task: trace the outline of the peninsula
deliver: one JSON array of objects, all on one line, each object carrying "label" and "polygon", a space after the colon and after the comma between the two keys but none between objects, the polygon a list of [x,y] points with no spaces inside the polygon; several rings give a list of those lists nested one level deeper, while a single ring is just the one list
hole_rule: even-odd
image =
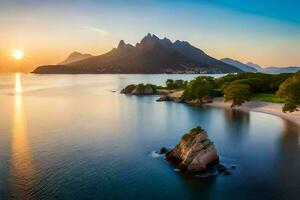
[{"label": "peninsula", "polygon": [[179,103],[183,102],[195,106],[209,106],[222,107],[228,109],[235,109],[245,111],[250,111],[266,113],[278,116],[294,123],[300,126],[300,112],[298,112],[300,105],[300,99],[299,95],[300,85],[300,72],[293,74],[282,74],[276,75],[257,73],[246,73],[235,75],[229,75],[216,79],[209,77],[200,76],[189,82],[180,80],[167,80],[165,86],[157,86],[150,84],[146,84],[130,85],[123,89],[121,93],[133,95],[151,95],[156,94],[162,96],[156,101],[173,101]]}]

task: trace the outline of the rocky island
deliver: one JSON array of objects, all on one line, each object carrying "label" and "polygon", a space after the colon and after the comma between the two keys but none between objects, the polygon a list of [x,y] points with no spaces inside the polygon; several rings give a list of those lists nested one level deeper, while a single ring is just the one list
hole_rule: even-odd
[{"label": "rocky island", "polygon": [[157,94],[157,90],[155,85],[149,84],[145,84],[145,85],[141,83],[137,85],[133,84],[127,86],[123,89],[121,91],[122,94],[139,95],[152,95]]},{"label": "rocky island", "polygon": [[176,168],[185,173],[192,174],[208,170],[212,167],[219,163],[219,157],[213,143],[209,139],[207,134],[201,127],[197,127],[190,130],[190,132],[184,135],[174,149],[166,153],[166,159],[172,163],[176,165]]}]

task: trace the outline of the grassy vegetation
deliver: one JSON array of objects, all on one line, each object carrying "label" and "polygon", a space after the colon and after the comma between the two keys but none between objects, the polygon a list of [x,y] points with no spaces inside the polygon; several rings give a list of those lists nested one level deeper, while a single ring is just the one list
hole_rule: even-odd
[{"label": "grassy vegetation", "polygon": [[258,101],[270,102],[275,103],[284,103],[283,99],[282,99],[277,96],[275,95],[277,94],[267,93],[255,93],[257,94],[253,94],[251,97],[251,100]]},{"label": "grassy vegetation", "polygon": [[[295,73],[272,74],[254,73],[250,73],[230,74],[216,79],[212,77],[200,76],[190,81],[176,80],[168,79],[165,84],[165,86],[145,85],[140,84],[138,87],[143,87],[157,89],[161,89],[184,90],[183,97],[183,101],[199,100],[201,103],[211,98],[223,96],[225,101],[232,101],[232,107],[241,105],[245,102],[250,100],[277,103],[284,103],[283,112],[287,111],[291,112],[300,110],[300,72]],[[182,139],[187,139],[194,136],[196,132],[191,130],[191,134],[184,135]],[[128,91],[132,86],[128,86]]]},{"label": "grassy vegetation", "polygon": [[196,127],[190,130],[190,132],[185,134],[186,135],[183,135],[181,139],[187,141],[193,140],[200,132],[205,131],[199,126]]}]

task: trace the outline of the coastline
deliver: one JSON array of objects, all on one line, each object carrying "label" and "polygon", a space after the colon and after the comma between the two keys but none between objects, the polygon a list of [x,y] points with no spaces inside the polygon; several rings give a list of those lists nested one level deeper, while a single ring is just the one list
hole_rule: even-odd
[{"label": "coastline", "polygon": [[[239,107],[231,108],[231,103],[229,102],[224,103],[223,97],[216,97],[218,98],[214,98],[212,103],[206,103],[201,106],[207,106],[218,107],[228,109],[234,109],[243,111],[248,112],[257,112],[264,113],[277,116],[293,123],[300,127],[300,111],[296,111],[291,113],[284,113],[282,112],[282,108],[283,104],[281,103],[276,103],[257,101],[250,101],[246,102],[240,106]],[[172,92],[167,95],[173,99],[180,98],[184,92],[180,91],[175,91],[177,92]]]},{"label": "coastline", "polygon": [[[250,111],[255,112],[259,112],[274,115],[280,117],[293,123],[299,126],[300,128],[300,111],[296,112],[288,113],[283,113],[281,109],[282,109],[283,104],[279,103],[264,102],[254,101],[250,101],[245,103],[241,106],[233,108],[234,109],[248,112]],[[217,97],[219,98],[214,98],[213,102],[211,103],[204,104],[204,106],[208,106],[219,107],[227,109],[233,109],[230,107],[231,103],[229,102],[224,102],[222,97]]]}]

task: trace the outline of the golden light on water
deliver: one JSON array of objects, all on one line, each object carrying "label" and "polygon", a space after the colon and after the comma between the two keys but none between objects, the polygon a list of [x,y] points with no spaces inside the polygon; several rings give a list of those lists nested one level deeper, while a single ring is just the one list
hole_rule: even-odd
[{"label": "golden light on water", "polygon": [[32,154],[30,149],[30,145],[28,140],[27,125],[26,116],[23,107],[23,103],[21,91],[22,91],[21,78],[21,74],[17,73],[15,76],[15,95],[14,112],[13,125],[11,145],[11,156],[10,171],[12,179],[10,183],[11,187],[10,188],[10,192],[14,194],[14,196],[21,199],[24,195],[31,187],[31,182],[33,174],[33,163]]},{"label": "golden light on water", "polygon": [[15,50],[14,50],[12,54],[13,58],[17,60],[21,60],[24,56],[24,55],[23,51],[22,51],[18,49],[17,49]]},{"label": "golden light on water", "polygon": [[15,76],[15,86],[14,93],[16,94],[20,94],[22,91],[21,76],[21,74],[20,73],[16,73]]}]

